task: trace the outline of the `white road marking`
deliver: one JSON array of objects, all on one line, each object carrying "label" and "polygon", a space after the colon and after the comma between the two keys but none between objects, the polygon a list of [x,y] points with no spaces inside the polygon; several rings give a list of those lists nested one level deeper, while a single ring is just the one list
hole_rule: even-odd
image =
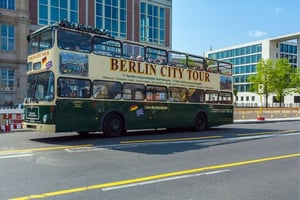
[{"label": "white road marking", "polygon": [[0,159],[11,158],[15,158],[26,157],[30,157],[34,155],[31,153],[17,153],[19,154],[14,154],[0,155]]},{"label": "white road marking", "polygon": [[175,180],[189,178],[206,175],[210,175],[222,173],[232,171],[229,169],[223,169],[225,170],[220,170],[208,172],[202,173],[192,174],[177,176],[165,178],[154,180],[141,182],[137,183],[129,184],[118,186],[102,188],[102,191],[107,191],[121,189],[130,187],[134,187],[139,186],[151,184],[162,182],[170,181]]}]

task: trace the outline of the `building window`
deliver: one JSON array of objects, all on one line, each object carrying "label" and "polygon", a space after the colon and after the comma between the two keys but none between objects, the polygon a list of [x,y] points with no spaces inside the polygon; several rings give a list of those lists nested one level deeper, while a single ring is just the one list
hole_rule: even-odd
[{"label": "building window", "polygon": [[111,36],[122,38],[126,38],[127,36],[126,26],[127,16],[127,1],[125,0],[96,0],[95,11],[95,17],[96,27],[101,28],[108,30]]},{"label": "building window", "polygon": [[14,39],[15,31],[15,27],[10,25],[0,24],[0,28],[1,39],[0,44],[1,46],[1,50],[5,50],[10,51],[15,50],[15,37]]},{"label": "building window", "polygon": [[38,23],[39,25],[43,25],[52,24],[60,20],[66,19],[71,22],[78,23],[78,0],[39,0],[38,3]]},{"label": "building window", "polygon": [[142,2],[140,5],[140,40],[144,42],[154,43],[155,44],[164,45],[165,43],[165,31],[166,27],[165,26],[166,22],[165,15],[165,8],[159,7],[155,5],[149,4]]},{"label": "building window", "polygon": [[15,0],[0,0],[0,8],[12,10],[15,10]]},{"label": "building window", "polygon": [[15,71],[12,69],[0,69],[0,90],[3,91],[13,91],[15,90],[14,85],[15,80],[14,82],[14,80],[15,76],[14,78]]}]

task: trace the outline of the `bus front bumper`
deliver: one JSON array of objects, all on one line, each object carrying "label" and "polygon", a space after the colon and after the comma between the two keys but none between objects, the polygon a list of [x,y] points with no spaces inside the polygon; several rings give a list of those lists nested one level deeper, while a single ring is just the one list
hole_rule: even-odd
[{"label": "bus front bumper", "polygon": [[23,122],[22,124],[22,128],[26,130],[26,129],[29,130],[44,132],[55,132],[55,125],[43,124],[31,123]]}]

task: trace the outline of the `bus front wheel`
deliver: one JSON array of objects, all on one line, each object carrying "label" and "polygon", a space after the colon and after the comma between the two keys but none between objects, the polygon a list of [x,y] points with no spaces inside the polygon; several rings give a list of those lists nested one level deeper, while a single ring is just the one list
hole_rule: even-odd
[{"label": "bus front wheel", "polygon": [[104,121],[103,130],[105,136],[108,137],[117,137],[121,135],[124,131],[124,123],[122,118],[119,114],[115,113],[111,113],[107,115]]},{"label": "bus front wheel", "polygon": [[207,127],[207,119],[206,115],[202,112],[201,112],[197,114],[195,121],[195,130],[198,131],[202,131],[206,129]]}]

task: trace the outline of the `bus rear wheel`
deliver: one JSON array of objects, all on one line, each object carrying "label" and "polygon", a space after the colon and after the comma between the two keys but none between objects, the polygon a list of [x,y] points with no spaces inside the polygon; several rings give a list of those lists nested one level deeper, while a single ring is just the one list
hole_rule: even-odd
[{"label": "bus rear wheel", "polygon": [[199,113],[198,113],[195,119],[195,130],[198,131],[202,131],[206,129],[207,127],[207,119],[206,115],[202,112],[201,112]]},{"label": "bus rear wheel", "polygon": [[117,137],[121,135],[124,131],[124,123],[122,118],[119,114],[115,113],[111,113],[107,115],[104,121],[103,130],[105,136],[108,137]]}]

